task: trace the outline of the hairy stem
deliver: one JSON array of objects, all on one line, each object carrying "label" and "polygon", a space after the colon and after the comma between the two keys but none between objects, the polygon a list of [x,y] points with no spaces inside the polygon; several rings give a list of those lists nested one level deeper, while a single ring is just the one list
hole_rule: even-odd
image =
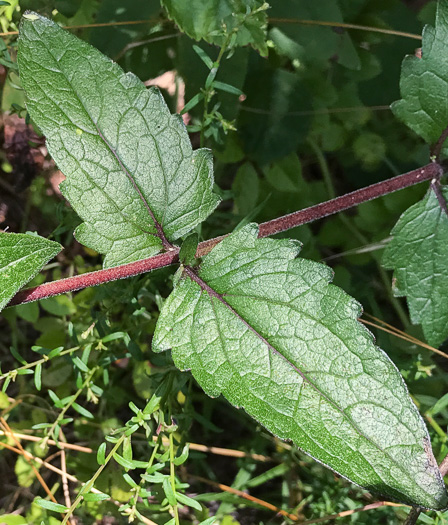
[{"label": "hairy stem", "polygon": [[[259,237],[267,237],[345,210],[360,204],[421,182],[439,178],[443,171],[442,167],[437,163],[433,162],[418,169],[355,191],[344,195],[264,223],[260,224]],[[173,264],[178,262],[178,250],[176,247],[167,252],[135,262],[111,268],[83,274],[60,280],[42,284],[36,287],[19,291],[11,300],[8,306],[18,305],[112,281],[138,275]],[[204,256],[225,237],[218,237],[200,243],[196,255],[200,257]]]}]

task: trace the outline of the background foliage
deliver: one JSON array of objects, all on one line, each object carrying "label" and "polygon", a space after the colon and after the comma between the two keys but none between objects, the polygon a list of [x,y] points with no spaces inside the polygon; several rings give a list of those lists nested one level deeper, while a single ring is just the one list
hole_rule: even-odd
[{"label": "background foliage", "polygon": [[[199,232],[202,239],[222,234],[253,220],[261,222],[425,164],[429,155],[427,146],[392,115],[388,105],[399,97],[400,64],[406,52],[412,54],[420,43],[408,37],[337,27],[340,22],[420,34],[423,23],[434,23],[434,2],[418,6],[398,1],[319,1],[275,1],[270,8],[262,2],[237,0],[193,1],[187,12],[184,1],[124,0],[16,0],[0,7],[2,31],[15,31],[23,10],[31,8],[67,26],[86,26],[72,30],[147,83],[159,85],[172,112],[186,105],[193,147],[207,146],[214,152],[217,189],[224,201]],[[167,269],[147,275],[5,310],[0,318],[0,345],[4,391],[0,398],[5,423],[16,432],[45,438],[44,447],[24,439],[21,445],[32,454],[61,467],[62,456],[49,440],[81,444],[94,452],[65,450],[66,470],[85,482],[99,469],[94,455],[111,430],[123,428],[123,455],[103,471],[95,486],[112,497],[112,502],[93,498],[77,510],[79,522],[124,522],[126,514],[162,524],[171,521],[167,503],[173,504],[169,481],[174,470],[178,479],[175,493],[194,497],[201,507],[178,499],[181,523],[198,523],[214,515],[220,523],[291,523],[289,519],[213,484],[222,483],[267,501],[305,521],[369,504],[373,496],[346,482],[257,427],[244,413],[233,410],[224,400],[207,398],[188,374],[178,373],[168,355],[152,353],[149,344],[162,303],[170,290]],[[0,60],[2,71],[3,149],[0,182],[0,226],[17,232],[36,231],[66,248],[45,270],[48,280],[101,267],[101,256],[77,243],[71,236],[80,219],[61,197],[57,185],[62,178],[46,154],[42,137],[25,122],[24,98],[16,71],[16,35],[5,35]],[[329,264],[335,272],[335,282],[365,306],[367,322],[375,315],[417,339],[423,339],[421,328],[410,324],[405,303],[391,295],[390,276],[380,266],[383,249],[400,214],[426,193],[423,184],[360,206],[355,210],[286,233],[304,243],[302,255]],[[397,365],[429,427],[436,456],[439,461],[448,453],[445,432],[448,419],[447,360],[412,340],[372,328],[380,344]],[[20,516],[0,518],[6,523],[60,523],[56,514],[32,502],[35,496],[46,497],[41,482],[24,456],[5,449],[0,459],[5,482],[0,490],[0,507],[5,515],[21,508]],[[396,523],[408,513],[405,507],[383,507],[339,519],[346,523]],[[188,460],[180,454],[186,441],[245,452],[234,459],[191,448]],[[150,496],[136,486],[132,461],[142,461],[155,488]],[[64,478],[40,465],[42,477],[62,504]],[[444,523],[448,515],[429,513],[420,518],[421,523]],[[333,21],[333,27],[299,23],[303,21]],[[92,27],[96,23],[118,23],[132,21],[138,23]],[[18,448],[12,437],[2,437],[2,443]],[[144,416],[145,400],[157,394]],[[154,464],[165,464],[166,469],[152,471]],[[219,18],[204,7],[212,5]],[[146,436],[159,435],[154,443]],[[38,275],[32,285],[46,278]]]}]

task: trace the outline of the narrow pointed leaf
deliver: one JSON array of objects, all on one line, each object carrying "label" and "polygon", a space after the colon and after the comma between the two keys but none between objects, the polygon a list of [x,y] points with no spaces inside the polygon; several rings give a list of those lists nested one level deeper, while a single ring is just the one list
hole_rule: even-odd
[{"label": "narrow pointed leaf", "polygon": [[47,262],[54,257],[61,251],[62,247],[57,243],[38,236],[27,234],[20,234],[0,232],[0,310],[7,305],[9,301],[15,294],[19,290],[36,275]]},{"label": "narrow pointed leaf", "polygon": [[232,404],[242,407],[269,430],[281,438],[291,440],[305,452],[343,476],[368,489],[405,502],[440,509],[447,505],[446,491],[431,449],[428,433],[400,375],[385,353],[373,344],[373,336],[357,321],[361,306],[336,286],[329,284],[333,274],[329,268],[315,262],[297,258],[298,245],[290,240],[257,239],[258,228],[249,224],[225,239],[203,258],[199,273],[186,266],[185,274],[163,306],[154,337],[153,346],[156,351],[171,349],[174,361],[181,370],[190,369],[202,388],[211,396],[224,395]]},{"label": "narrow pointed leaf", "polygon": [[448,0],[438,0],[435,27],[427,26],[423,30],[421,59],[413,55],[406,56],[403,60],[400,81],[400,88],[402,99],[392,104],[392,110],[397,117],[404,122],[427,142],[434,145],[448,125],[448,107],[446,103],[446,94],[448,87]]},{"label": "narrow pointed leaf", "polygon": [[[434,346],[439,346],[448,336],[448,216],[441,207],[434,191],[430,189],[423,200],[414,205],[404,212],[392,231],[393,238],[386,248],[383,258],[384,267],[394,270],[394,291],[397,296],[406,296],[412,322],[416,324],[421,324],[427,341]],[[448,187],[444,187],[441,192],[448,201]]]},{"label": "narrow pointed leaf", "polygon": [[27,95],[27,110],[46,137],[49,151],[67,178],[61,185],[61,191],[84,221],[75,232],[77,240],[105,255],[105,267],[131,262],[153,255],[163,248],[162,236],[172,242],[184,235],[205,219],[215,208],[220,199],[212,192],[212,159],[209,151],[203,149],[193,152],[184,124],[178,115],[171,115],[159,91],[155,88],[147,89],[135,75],[123,72],[121,68],[88,44],[71,35],[49,20],[36,14],[25,14],[21,21],[18,59],[21,81]]}]

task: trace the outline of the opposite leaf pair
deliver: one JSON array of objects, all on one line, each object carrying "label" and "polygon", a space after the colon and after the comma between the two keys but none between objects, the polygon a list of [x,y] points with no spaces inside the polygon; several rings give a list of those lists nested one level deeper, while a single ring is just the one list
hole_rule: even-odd
[{"label": "opposite leaf pair", "polygon": [[[257,227],[251,224],[229,236],[204,257],[199,267],[184,266],[180,280],[162,308],[153,343],[155,351],[171,349],[177,367],[190,370],[209,396],[222,394],[234,405],[241,406],[277,436],[294,441],[302,450],[357,484],[408,503],[439,509],[447,505],[446,491],[431,449],[427,430],[395,366],[374,343],[371,335],[357,320],[361,307],[340,289],[330,284],[332,271],[321,264],[297,258],[298,245],[289,240],[259,240]],[[84,221],[75,233],[79,241],[106,255],[105,267],[134,261],[174,247],[171,243],[188,233],[212,212],[219,200],[212,192],[211,160],[207,151],[192,152],[186,131],[178,117],[170,115],[157,90],[147,90],[135,76],[123,73],[119,67],[87,44],[71,36],[49,20],[29,13],[22,22],[19,46],[19,64],[22,83],[27,93],[29,114],[45,134],[51,154],[67,178],[61,190]]]}]

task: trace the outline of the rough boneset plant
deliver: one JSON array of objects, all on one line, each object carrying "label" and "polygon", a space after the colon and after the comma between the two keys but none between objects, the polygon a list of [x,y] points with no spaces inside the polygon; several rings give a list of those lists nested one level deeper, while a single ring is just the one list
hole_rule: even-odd
[{"label": "rough boneset plant", "polygon": [[447,276],[446,249],[448,221],[440,158],[445,139],[448,116],[440,113],[437,95],[429,101],[419,95],[419,89],[436,95],[440,79],[448,83],[448,62],[442,57],[448,31],[448,1],[440,1],[436,28],[424,30],[423,58],[406,58],[403,68],[402,99],[395,107],[396,114],[434,146],[432,163],[420,169],[309,209],[261,225],[249,224],[222,238],[199,244],[193,231],[213,212],[220,200],[213,190],[212,159],[207,149],[193,151],[180,116],[171,115],[157,88],[147,89],[134,75],[126,73],[97,50],[65,32],[58,25],[35,13],[24,14],[20,31],[18,64],[30,116],[46,137],[49,152],[67,178],[61,185],[61,191],[84,222],[74,232],[78,241],[104,255],[104,270],[17,293],[60,249],[58,244],[36,236],[0,233],[0,306],[22,303],[179,263],[173,291],[162,307],[153,340],[154,351],[171,350],[176,367],[190,371],[207,394],[224,397],[247,412],[277,437],[290,441],[318,461],[362,487],[415,506],[439,510],[448,506],[444,483],[431,448],[428,432],[395,365],[374,343],[372,335],[358,322],[361,306],[331,282],[333,272],[324,265],[298,257],[301,245],[295,241],[262,238],[423,180],[432,180],[427,197],[402,215],[386,253],[385,266],[395,269],[397,293],[407,296],[413,322],[421,322],[430,343],[439,344],[448,337],[448,314],[444,300]]}]

